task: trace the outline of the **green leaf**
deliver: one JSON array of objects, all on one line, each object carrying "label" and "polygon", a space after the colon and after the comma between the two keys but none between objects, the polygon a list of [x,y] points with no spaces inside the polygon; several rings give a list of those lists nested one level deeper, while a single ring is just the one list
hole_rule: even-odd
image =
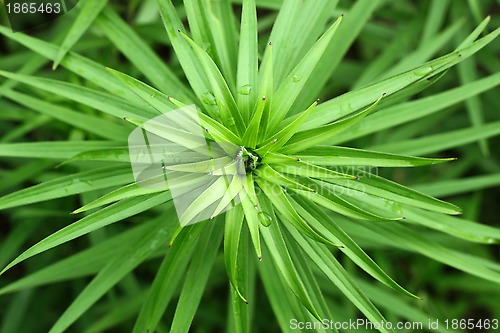
[{"label": "green leaf", "polygon": [[[261,122],[259,128],[259,133],[258,137],[266,137],[268,126],[270,119],[270,113],[273,97],[274,99],[274,84],[275,86],[274,76],[273,49],[272,42],[268,42],[270,43],[266,46],[264,57],[259,68],[258,79],[258,87],[259,95],[263,100],[265,96],[265,102],[263,114]],[[254,112],[254,115],[258,110],[257,108]]]},{"label": "green leaf", "polygon": [[257,14],[254,0],[244,0],[243,4],[241,24],[238,61],[237,78],[237,91],[238,89],[237,99],[238,109],[242,112],[245,123],[250,117],[257,99],[258,79],[258,45]]},{"label": "green leaf", "polygon": [[371,147],[372,149],[397,153],[403,151],[408,154],[427,154],[436,152],[470,143],[482,138],[487,138],[500,135],[500,122],[494,122],[486,125],[458,130],[448,132],[416,139],[400,141],[401,142],[384,144]]},{"label": "green leaf", "polygon": [[349,92],[324,103],[318,106],[315,117],[306,122],[302,128],[304,130],[313,128],[328,123],[355,111],[374,102],[384,93],[390,95],[408,86],[413,83],[440,73],[471,56],[495,39],[500,32],[500,27],[486,36],[466,47],[426,63],[423,65],[406,72],[384,80],[380,82],[358,90]]},{"label": "green leaf", "polygon": [[[101,87],[105,90],[110,92],[128,101],[140,105],[147,110],[147,106],[139,99],[134,95],[129,94],[123,90],[122,85],[106,71],[105,67],[98,63],[74,53],[69,52],[61,62],[61,65],[67,68],[76,74]],[[1,34],[17,42],[39,54],[54,61],[59,50],[58,46],[54,45],[19,32],[14,34],[11,29],[0,26],[0,34]],[[150,109],[150,114],[153,114]]]},{"label": "green leaf", "polygon": [[[321,127],[296,133],[280,151],[285,154],[293,154],[302,151],[319,143],[327,141],[328,139],[345,131],[366,117],[378,104],[385,94],[383,94],[376,102],[366,109],[354,115]],[[292,124],[301,119],[303,115],[307,114],[307,111],[300,114],[291,124]]]},{"label": "green leaf", "polygon": [[316,100],[310,107],[292,122],[284,128],[277,133],[272,135],[271,139],[264,142],[259,143],[260,147],[256,151],[260,156],[265,157],[266,154],[270,152],[274,152],[278,150],[282,147],[295,135],[297,131],[318,104],[319,100]]},{"label": "green leaf", "polygon": [[159,114],[155,112],[152,113],[129,102],[123,100],[123,99],[107,93],[84,87],[79,85],[48,79],[16,74],[0,71],[0,75],[19,81],[37,88],[75,101],[91,107],[103,112],[119,118],[130,117],[139,117],[144,120]]},{"label": "green leaf", "polygon": [[107,188],[132,182],[133,178],[130,173],[130,167],[107,167],[101,169],[86,171],[56,179],[47,182],[23,189],[0,198],[0,210],[49,200],[104,188]]},{"label": "green leaf", "polygon": [[[305,84],[304,88],[297,100],[298,101],[292,110],[291,114],[304,110],[308,105],[307,101],[318,98],[320,94],[321,90],[332,76],[343,58],[366,24],[375,11],[383,2],[379,0],[357,0],[345,14],[342,24],[331,41],[323,56],[316,65],[316,67]],[[385,92],[389,94],[389,90],[383,89],[375,93],[370,101],[359,106],[358,110],[374,102],[381,94]],[[303,126],[303,129],[310,129],[330,122],[334,120],[322,122],[319,117],[314,125],[310,127]]]},{"label": "green leaf", "polygon": [[127,218],[171,200],[169,193],[163,193],[152,195],[146,198],[142,197],[138,197],[124,200],[85,217],[74,223],[56,232],[34,245],[24,252],[2,270],[0,275],[17,264],[29,258],[86,234],[103,227]]},{"label": "green leaf", "polygon": [[238,260],[238,254],[243,251],[247,250],[240,248],[240,244],[246,244],[242,236],[243,220],[245,216],[242,205],[237,205],[226,213],[225,220],[224,245],[224,258],[226,269],[230,283],[238,295],[244,302],[248,304],[248,302],[241,292],[242,286],[239,285],[239,277],[245,274],[243,265]]},{"label": "green leaf", "polygon": [[444,111],[449,107],[490,89],[500,84],[500,75],[495,74],[447,91],[419,99],[396,105],[385,108],[369,116],[358,124],[354,125],[350,131],[342,133],[328,140],[328,144],[336,144],[344,142],[369,134],[422,118],[440,111]]},{"label": "green leaf", "polygon": [[[151,225],[146,234],[135,243],[129,244],[128,248],[110,261],[96,276],[86,287],[60,317],[52,327],[49,332],[54,333],[64,332],[96,302],[104,295],[127,274],[145,260],[160,247],[165,245],[173,230],[172,224],[168,225],[162,221]],[[174,209],[174,206],[169,209]]]},{"label": "green leaf", "polygon": [[272,257],[282,276],[288,285],[288,286],[312,315],[317,319],[321,321],[322,320],[316,309],[312,304],[311,299],[308,292],[305,288],[300,276],[299,276],[291,258],[280,229],[276,221],[268,227],[261,226],[261,233]]},{"label": "green leaf", "polygon": [[351,239],[337,223],[332,219],[320,208],[313,203],[299,196],[295,196],[291,201],[294,206],[303,217],[330,239],[335,242],[344,246],[339,249],[345,254],[357,265],[374,278],[402,294],[415,298],[419,298],[406,290],[398,284],[377,265],[358,245],[355,241]]},{"label": "green leaf", "polygon": [[319,60],[322,56],[329,44],[339,25],[342,20],[342,15],[335,22],[321,37],[313,47],[287,77],[277,90],[272,102],[272,112],[268,128],[268,133],[272,133],[275,131],[279,124],[285,117],[312,73]]},{"label": "green leaf", "polygon": [[107,36],[123,53],[158,89],[178,98],[189,101],[194,100],[193,94],[165,63],[133,30],[108,6],[96,21],[97,24],[100,28]]},{"label": "green leaf", "polygon": [[196,245],[191,263],[188,269],[184,283],[175,312],[170,332],[175,333],[185,333],[189,332],[191,324],[201,300],[214,262],[218,253],[223,234],[222,230],[223,226],[222,221],[216,221],[212,228],[208,233],[203,235]]},{"label": "green leaf", "polygon": [[321,182],[308,179],[300,179],[301,183],[306,185],[311,188],[319,188],[317,193],[308,192],[298,189],[292,189],[293,191],[314,202],[333,211],[356,219],[386,222],[404,219],[404,217],[383,217],[372,213],[352,203],[344,196],[342,197],[335,193],[344,193],[339,190],[334,188],[329,188],[325,186],[322,186]]},{"label": "green leaf", "polygon": [[164,223],[165,214],[148,223],[141,224],[126,231],[110,238],[98,244],[50,265],[17,280],[0,289],[0,295],[53,283],[63,281],[96,273],[114,258],[127,249],[129,245],[138,242],[144,235],[147,231],[151,230],[151,224]]},{"label": "green leaf", "polygon": [[0,144],[0,156],[9,157],[39,158],[50,159],[62,159],[62,160],[70,158],[76,154],[87,151],[104,147],[110,147],[124,145],[120,142],[106,141],[47,141],[49,142],[16,143],[4,144]]},{"label": "green leaf", "polygon": [[73,47],[92,24],[103,8],[107,5],[108,1],[106,0],[103,1],[99,0],[88,0],[84,1],[80,7],[80,11],[77,17],[66,36],[54,61],[52,69],[56,69],[64,57],[69,51]]},{"label": "green leaf", "polygon": [[244,146],[251,148],[255,148],[258,142],[259,136],[259,132],[261,128],[261,122],[263,117],[264,111],[266,104],[266,98],[264,97],[257,102],[256,110],[254,113],[241,141]]},{"label": "green leaf", "polygon": [[34,98],[28,95],[0,87],[0,95],[10,99],[35,111],[66,123],[76,128],[79,128],[91,133],[95,134],[100,137],[118,141],[122,141],[126,139],[130,131],[126,127],[111,122],[111,121],[84,114],[52,103],[48,103],[40,99]]},{"label": "green leaf", "polygon": [[[318,267],[340,290],[371,322],[386,322],[386,320],[359,288],[340,264],[324,245],[317,244],[301,235],[297,230],[285,224],[285,226],[298,244],[309,257]],[[393,329],[387,329],[381,325],[380,332],[393,332]]]},{"label": "green leaf", "polygon": [[133,333],[154,332],[164,313],[172,297],[175,290],[175,286],[184,278],[184,272],[193,253],[200,234],[210,235],[217,221],[210,221],[208,222],[191,225],[182,229],[165,258],[159,269],[147,296],[145,300],[133,329]]},{"label": "green leaf", "polygon": [[259,260],[262,260],[262,253],[260,240],[259,225],[260,224],[257,209],[259,203],[256,194],[254,186],[254,181],[252,175],[246,175],[245,192],[245,196],[243,192],[240,192],[240,197],[241,203],[245,216],[245,218],[256,253]]},{"label": "green leaf", "polygon": [[222,75],[216,65],[207,53],[186,35],[181,33],[183,37],[187,40],[195,52],[205,71],[214,95],[217,106],[225,126],[236,129],[236,134],[243,135],[245,127],[242,116],[239,112],[236,103],[228,86]]},{"label": "green leaf", "polygon": [[454,160],[453,158],[443,159],[418,157],[399,155],[351,148],[332,146],[316,146],[303,151],[295,156],[306,162],[326,166],[359,166],[394,167],[409,167],[431,165]]},{"label": "green leaf", "polygon": [[365,173],[361,171],[359,174],[360,175],[359,180],[339,179],[326,179],[325,181],[345,188],[366,193],[390,200],[416,207],[447,214],[461,214],[462,212],[460,208],[454,205],[437,199],[411,189],[370,173]]},{"label": "green leaf", "polygon": [[268,199],[272,202],[273,205],[282,217],[284,222],[292,224],[295,228],[308,237],[316,241],[334,246],[340,246],[335,244],[330,240],[327,239],[316,231],[305,221],[302,218],[293,207],[290,202],[289,196],[284,193],[281,187],[272,185],[266,181],[258,179],[257,182],[259,186],[263,191]]}]

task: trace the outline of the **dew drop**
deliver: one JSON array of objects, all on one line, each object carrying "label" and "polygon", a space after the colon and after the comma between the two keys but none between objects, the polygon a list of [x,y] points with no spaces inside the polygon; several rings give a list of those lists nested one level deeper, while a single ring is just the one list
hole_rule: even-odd
[{"label": "dew drop", "polygon": [[419,68],[413,71],[413,75],[414,74],[418,76],[424,76],[429,73],[433,70],[432,67],[428,66],[426,66],[422,68]]},{"label": "dew drop", "polygon": [[259,221],[263,226],[268,227],[269,227],[273,219],[270,215],[262,211],[258,213],[258,217]]},{"label": "dew drop", "polygon": [[212,105],[216,105],[216,99],[213,93],[209,92],[206,93],[201,96],[201,101],[205,104]]},{"label": "dew drop", "polygon": [[246,84],[246,85],[241,86],[238,91],[239,94],[244,95],[249,95],[252,89],[252,86],[250,84]]},{"label": "dew drop", "polygon": [[300,77],[298,75],[294,75],[292,79],[294,83],[296,83],[300,81]]}]

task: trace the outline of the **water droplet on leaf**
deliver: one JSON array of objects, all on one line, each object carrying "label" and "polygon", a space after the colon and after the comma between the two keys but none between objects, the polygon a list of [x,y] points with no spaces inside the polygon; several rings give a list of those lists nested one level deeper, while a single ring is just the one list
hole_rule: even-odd
[{"label": "water droplet on leaf", "polygon": [[300,81],[300,77],[298,75],[294,75],[292,79],[294,83],[296,83]]},{"label": "water droplet on leaf", "polygon": [[273,218],[268,214],[262,211],[258,213],[258,217],[260,222],[263,226],[268,227],[271,223],[273,220]]},{"label": "water droplet on leaf", "polygon": [[242,95],[249,95],[252,89],[252,86],[249,84],[245,85],[244,85],[239,88],[238,93]]},{"label": "water droplet on leaf", "polygon": [[209,92],[206,93],[202,95],[201,101],[205,104],[212,105],[216,105],[216,99],[213,93]]}]

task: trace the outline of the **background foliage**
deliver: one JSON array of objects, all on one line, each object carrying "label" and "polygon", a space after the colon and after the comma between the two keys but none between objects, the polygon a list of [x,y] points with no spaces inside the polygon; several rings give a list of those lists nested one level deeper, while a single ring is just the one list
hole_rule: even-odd
[{"label": "background foliage", "polygon": [[[433,78],[422,92],[418,89],[383,100],[374,114],[366,118],[358,127],[335,138],[335,144],[395,153],[458,158],[455,162],[419,168],[378,169],[379,175],[458,205],[465,213],[459,218],[417,211],[406,225],[382,225],[335,217],[339,224],[390,276],[424,300],[410,299],[376,282],[338,251],[333,253],[364,292],[389,321],[426,321],[430,318],[500,318],[500,260],[497,204],[500,193],[499,117],[500,45],[497,39],[473,56],[447,71],[438,81]],[[167,77],[186,82],[177,57],[173,52],[158,11],[156,0],[112,2],[88,0],[64,17],[34,32],[35,40],[21,33],[13,34],[5,25],[0,28],[0,70],[25,75],[0,78],[0,196],[0,264],[2,268],[29,247],[80,218],[69,213],[133,180],[127,167],[110,161],[85,161],[85,153],[68,164],[59,164],[85,151],[115,146],[117,141],[124,141],[133,126],[119,118],[137,113],[133,106],[109,94],[100,98],[31,80],[37,76],[68,82],[80,87],[101,90],[102,79],[91,70],[94,65],[85,58],[130,75],[163,90]],[[172,213],[163,204],[165,196],[128,198],[107,210],[85,212],[86,219],[104,227],[20,263],[0,276],[0,333],[59,331],[76,320],[69,332],[130,332],[154,279],[167,251],[171,225],[164,223]],[[344,14],[345,29],[328,54],[334,73],[316,73],[307,89],[315,89],[323,101],[417,66],[454,50],[487,15],[492,15],[482,37],[499,26],[498,1],[378,1],[362,0],[331,2],[319,1],[302,15],[306,23],[331,5],[330,20]],[[177,255],[169,254],[162,267],[169,266],[161,278],[172,283],[161,301],[167,308],[156,330],[164,333],[190,322],[184,310],[196,303],[185,290],[191,288],[204,292],[191,328],[193,332],[235,331],[233,306],[222,251],[208,251],[213,243],[221,242],[223,231],[220,222],[199,242],[176,248]],[[258,263],[258,277],[251,293],[255,301],[248,304],[252,332],[286,331],[290,317],[312,319],[278,277],[269,259]],[[327,307],[337,320],[362,317],[356,307],[323,275],[304,270],[301,275],[315,274],[317,283],[307,289],[322,289]],[[264,50],[273,23],[282,4],[282,0],[257,0],[260,50]],[[50,180],[49,186],[29,192],[15,192]],[[179,14],[185,19],[187,13],[181,1],[174,1]],[[87,58],[64,56],[65,47]],[[234,1],[235,14],[241,15],[241,1]],[[294,31],[296,39],[307,37],[307,31]],[[323,32],[327,22],[309,26]],[[179,94],[189,98],[192,91],[180,89]],[[140,241],[154,238],[154,248]],[[256,276],[255,266],[250,265],[249,275]],[[95,291],[92,295],[82,293],[87,287]],[[189,274],[173,274],[187,267]],[[303,42],[310,48],[316,39]],[[193,261],[184,260],[192,250]],[[162,306],[143,310],[153,313]],[[301,253],[291,253],[300,262]],[[64,45],[61,52],[54,46]]]}]

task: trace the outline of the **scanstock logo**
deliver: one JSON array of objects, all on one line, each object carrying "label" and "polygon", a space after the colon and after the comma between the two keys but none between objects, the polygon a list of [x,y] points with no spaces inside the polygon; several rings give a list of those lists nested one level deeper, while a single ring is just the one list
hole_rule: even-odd
[{"label": "scanstock logo", "polygon": [[174,110],[142,123],[132,119],[126,120],[139,125],[130,135],[128,139],[129,156],[136,185],[144,189],[144,193],[150,193],[169,190],[181,227],[213,218],[238,205],[247,195],[247,182],[245,160],[245,149],[229,142],[214,141],[199,116],[200,112],[192,105]]},{"label": "scanstock logo", "polygon": [[65,14],[75,7],[79,1],[77,0],[0,0],[3,4],[12,30],[13,32],[26,31],[36,28]]}]

